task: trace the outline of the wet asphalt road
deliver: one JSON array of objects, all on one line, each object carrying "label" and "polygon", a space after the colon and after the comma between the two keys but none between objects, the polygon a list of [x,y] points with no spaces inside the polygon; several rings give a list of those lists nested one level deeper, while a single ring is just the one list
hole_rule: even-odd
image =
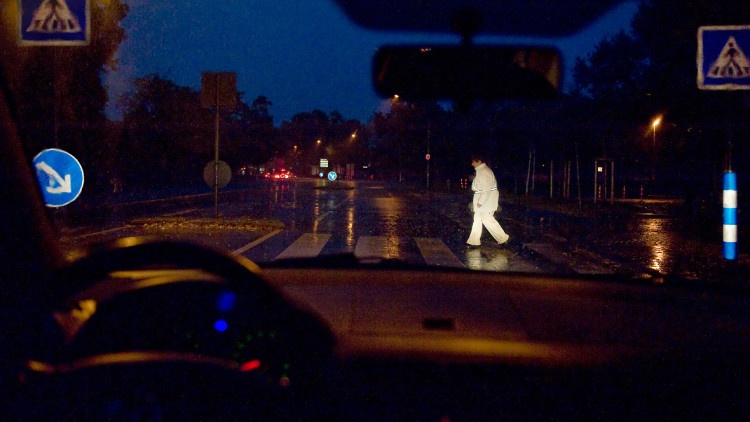
[{"label": "wet asphalt road", "polygon": [[[366,181],[295,180],[263,183],[247,194],[219,205],[220,217],[227,219],[247,217],[278,220],[284,223],[284,229],[185,231],[165,227],[155,232],[129,223],[124,219],[114,218],[96,227],[81,227],[66,233],[67,243],[78,244],[134,235],[156,235],[196,241],[246,257],[260,264],[292,258],[306,258],[352,254],[361,260],[395,259],[414,264],[478,270],[575,274],[672,274],[695,280],[723,268],[720,238],[716,239],[715,230],[692,231],[690,224],[669,212],[673,204],[662,201],[624,203],[622,212],[595,218],[584,218],[527,207],[506,198],[496,218],[512,237],[510,244],[499,248],[485,230],[482,248],[469,250],[464,246],[473,218],[468,208],[471,192],[446,193]],[[213,206],[203,203],[158,212],[162,216],[205,219],[213,216]]]}]

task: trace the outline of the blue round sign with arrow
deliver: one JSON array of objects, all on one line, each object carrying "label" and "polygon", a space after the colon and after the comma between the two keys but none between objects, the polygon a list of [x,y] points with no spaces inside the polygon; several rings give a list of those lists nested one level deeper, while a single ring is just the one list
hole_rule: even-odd
[{"label": "blue round sign with arrow", "polygon": [[33,158],[33,163],[41,189],[43,197],[47,206],[52,207],[59,207],[64,206],[74,201],[81,193],[84,181],[84,173],[81,165],[75,157],[65,151],[58,149],[45,149]]},{"label": "blue round sign with arrow", "polygon": [[335,181],[337,177],[337,173],[332,171],[328,173],[328,179],[331,181]]}]

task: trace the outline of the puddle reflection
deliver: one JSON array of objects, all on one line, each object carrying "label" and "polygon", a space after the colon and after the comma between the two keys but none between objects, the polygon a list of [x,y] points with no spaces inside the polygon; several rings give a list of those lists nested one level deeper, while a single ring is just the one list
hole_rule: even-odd
[{"label": "puddle reflection", "polygon": [[639,242],[649,250],[648,267],[661,273],[665,273],[670,271],[669,264],[671,257],[671,252],[675,246],[673,239],[668,235],[672,230],[670,222],[665,219],[645,219],[640,221],[636,230],[639,234]]},{"label": "puddle reflection", "polygon": [[507,251],[499,250],[497,251],[487,252],[480,249],[474,249],[466,251],[466,262],[467,268],[474,270],[491,271],[509,271],[509,261],[508,256],[506,256]]}]

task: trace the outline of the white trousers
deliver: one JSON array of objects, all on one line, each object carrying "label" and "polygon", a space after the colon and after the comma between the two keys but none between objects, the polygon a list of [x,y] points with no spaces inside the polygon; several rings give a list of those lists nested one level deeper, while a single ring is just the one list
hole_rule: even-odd
[{"label": "white trousers", "polygon": [[509,238],[509,237],[494,217],[494,212],[474,212],[474,218],[471,233],[466,243],[472,245],[480,245],[481,243],[482,226],[486,227],[491,236],[500,244],[506,242]]}]

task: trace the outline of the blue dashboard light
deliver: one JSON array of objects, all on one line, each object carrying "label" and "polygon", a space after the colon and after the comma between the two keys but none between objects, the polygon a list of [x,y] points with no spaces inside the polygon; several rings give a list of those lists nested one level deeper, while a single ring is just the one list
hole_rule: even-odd
[{"label": "blue dashboard light", "polygon": [[234,292],[226,291],[220,294],[217,301],[217,309],[220,311],[228,311],[232,310],[235,306],[237,298],[237,296]]},{"label": "blue dashboard light", "polygon": [[218,331],[223,332],[227,329],[228,325],[225,320],[217,320],[214,325],[215,329]]}]

